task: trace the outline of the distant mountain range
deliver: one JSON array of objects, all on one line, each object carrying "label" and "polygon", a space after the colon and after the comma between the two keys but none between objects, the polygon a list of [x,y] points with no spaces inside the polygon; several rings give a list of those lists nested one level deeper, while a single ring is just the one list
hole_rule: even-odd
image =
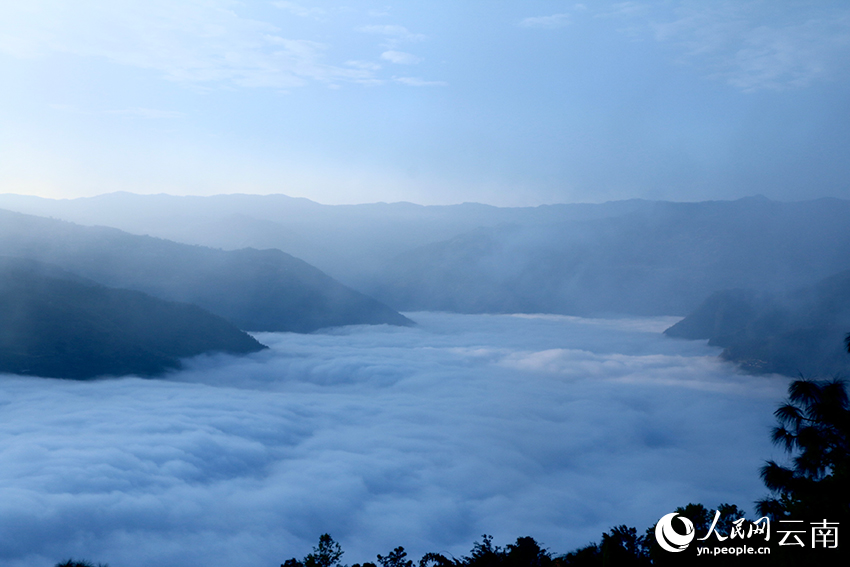
[{"label": "distant mountain range", "polygon": [[[692,203],[634,200],[596,204],[569,204],[509,209],[469,203],[449,206],[421,206],[408,203],[330,206],[279,195],[228,195],[193,197],[116,193],[93,198],[62,201],[0,194],[0,207],[92,225],[107,225],[147,236],[135,236],[105,228],[75,226],[55,220],[0,216],[0,253],[32,257],[59,265],[107,285],[137,289],[155,296],[198,304],[248,330],[308,330],[352,322],[406,324],[410,322],[394,311],[439,310],[467,313],[539,312],[589,316],[694,314],[682,325],[696,325],[699,311],[716,315],[713,305],[742,321],[729,342],[715,331],[696,333],[726,347],[725,356],[754,371],[795,373],[806,355],[821,369],[832,368],[829,355],[817,349],[833,340],[811,334],[838,333],[845,320],[804,317],[805,308],[788,304],[795,290],[820,289],[818,282],[850,268],[850,201],[832,198],[792,203],[777,202],[761,197]],[[30,241],[22,241],[6,228],[10,221],[27,224]],[[798,355],[779,357],[788,336],[801,345]],[[767,336],[773,336],[777,348],[753,346]],[[760,290],[756,292],[722,292],[699,307],[714,292],[734,289]],[[767,316],[771,309],[783,312],[776,321]],[[805,331],[829,323],[832,330]],[[347,289],[330,275],[359,290]]]},{"label": "distant mountain range", "polygon": [[850,355],[846,351],[845,337],[850,330],[850,271],[844,271],[818,283],[780,296],[749,290],[727,290],[714,293],[691,314],[664,332],[669,336],[690,339],[709,339],[709,344],[725,348],[721,356],[740,365],[743,369],[756,374],[774,373],[811,378],[850,376]]},{"label": "distant mountain range", "polygon": [[528,224],[515,223],[479,229],[411,250],[389,262],[364,291],[402,310],[434,309],[467,312],[542,312],[589,316],[626,315],[686,315],[713,291],[740,287],[779,292],[811,283],[850,266],[850,201],[826,200],[789,204],[757,198],[728,202],[684,203],[652,203],[623,214],[588,219]]},{"label": "distant mountain range", "polygon": [[474,203],[446,206],[422,206],[409,203],[383,203],[352,205],[326,205],[284,195],[217,195],[207,197],[135,194],[119,192],[89,198],[58,200],[0,193],[0,208],[88,225],[110,226],[136,234],[155,236],[180,242],[233,250],[249,247],[282,250],[315,266],[337,279],[360,290],[397,258],[425,245],[450,239],[481,227],[494,227],[505,223],[542,224],[618,216],[651,207],[653,202],[636,200],[607,203],[603,205],[573,204],[518,208],[504,208]]},{"label": "distant mountain range", "polygon": [[84,379],[107,375],[155,375],[180,366],[180,359],[210,352],[245,354],[266,348],[250,336],[222,318],[193,305],[166,301],[135,291],[109,288],[56,267],[24,259],[0,257],[0,372],[49,377]]},{"label": "distant mountain range", "polygon": [[476,204],[421,206],[408,203],[330,206],[279,195],[223,195],[211,197],[182,197],[117,193],[93,198],[62,201],[0,194],[0,206],[87,224],[101,224],[187,243],[233,249],[246,247],[279,249],[294,255],[399,311],[444,310],[463,312],[546,312],[579,315],[635,314],[642,315],[686,315],[712,292],[732,288],[750,288],[779,293],[815,282],[850,267],[850,201],[833,198],[785,204],[757,196],[733,201],[680,203],[634,200],[595,204],[571,204],[516,208],[502,208]]},{"label": "distant mountain range", "polygon": [[152,237],[133,235],[113,228],[80,226],[67,222],[0,210],[0,255],[27,258],[51,264],[107,286],[137,290],[163,299],[194,304],[224,318],[243,330],[308,332],[325,327],[356,324],[381,324],[410,325],[411,321],[383,304],[341,284],[314,267],[281,251],[248,249],[229,251],[183,244]]}]

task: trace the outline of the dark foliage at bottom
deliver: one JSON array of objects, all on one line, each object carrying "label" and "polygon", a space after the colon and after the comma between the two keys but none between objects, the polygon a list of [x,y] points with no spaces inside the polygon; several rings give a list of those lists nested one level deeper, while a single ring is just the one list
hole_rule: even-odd
[{"label": "dark foliage at bottom", "polygon": [[58,563],[54,567],[108,567],[108,564],[103,564],[99,563],[95,564],[88,561],[82,560],[78,561],[69,558],[66,562]]}]

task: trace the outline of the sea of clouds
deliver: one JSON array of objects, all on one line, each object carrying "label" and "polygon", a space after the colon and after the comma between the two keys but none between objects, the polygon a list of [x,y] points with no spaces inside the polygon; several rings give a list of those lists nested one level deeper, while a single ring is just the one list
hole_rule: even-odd
[{"label": "sea of clouds", "polygon": [[710,508],[727,501],[752,511],[752,501],[766,494],[757,474],[765,459],[782,457],[769,441],[772,413],[784,397],[787,379],[741,375],[703,342],[669,339],[660,334],[675,318],[599,320],[559,316],[413,314],[416,328],[356,326],[307,335],[285,333],[256,335],[271,349],[248,357],[206,356],[189,361],[186,369],[159,379],[122,378],[83,382],[0,375],[0,563],[12,567],[49,566],[70,556],[108,563],[113,567],[275,567],[290,557],[303,557],[326,531],[344,546],[344,563],[371,561],[401,544],[416,559],[428,550],[463,555],[486,532],[501,546],[527,534],[558,554],[594,541],[614,525],[629,524],[641,531],[678,506],[700,501]]}]

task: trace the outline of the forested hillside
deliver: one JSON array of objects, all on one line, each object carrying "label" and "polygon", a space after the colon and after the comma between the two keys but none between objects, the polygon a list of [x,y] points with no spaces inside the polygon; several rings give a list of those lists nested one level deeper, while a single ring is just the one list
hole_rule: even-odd
[{"label": "forested hillside", "polygon": [[778,373],[790,376],[823,377],[850,374],[850,362],[845,351],[845,337],[850,329],[850,271],[845,271],[820,281],[815,285],[801,288],[786,294],[772,294],[747,290],[726,290],[712,294],[694,311],[681,321],[664,332],[669,336],[690,339],[709,339],[709,344],[725,348],[721,357],[737,363],[745,370],[755,373]]},{"label": "forested hillside", "polygon": [[48,265],[14,258],[0,258],[0,372],[51,377],[83,379],[106,375],[154,375],[180,366],[180,359],[210,352],[244,354],[263,350],[264,346],[229,322],[194,305],[161,300],[137,291],[108,288]]}]

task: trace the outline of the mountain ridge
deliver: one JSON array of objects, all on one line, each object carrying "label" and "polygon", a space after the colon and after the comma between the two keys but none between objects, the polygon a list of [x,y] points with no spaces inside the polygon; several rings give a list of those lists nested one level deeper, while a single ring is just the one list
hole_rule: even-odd
[{"label": "mountain ridge", "polygon": [[27,259],[0,257],[0,372],[61,378],[86,379],[102,376],[132,375],[153,376],[181,367],[180,359],[212,352],[247,354],[268,348],[225,320],[194,305],[162,300],[138,291],[110,288],[56,267]]},{"label": "mountain ridge", "polygon": [[808,378],[850,375],[850,359],[846,352],[845,337],[850,330],[850,269],[823,279],[813,286],[807,286],[782,295],[740,289],[715,292],[682,320],[664,331],[667,336],[693,340],[708,340],[709,344],[724,348],[720,358],[734,362],[747,371],[754,374],[776,373],[794,377],[802,375]]},{"label": "mountain ridge", "polygon": [[138,290],[163,299],[195,304],[229,320],[244,330],[309,332],[325,327],[352,324],[384,324],[411,325],[410,320],[377,301],[347,287],[305,262],[278,250],[248,250],[226,251],[195,245],[188,245],[149,236],[133,235],[111,227],[84,227],[69,222],[0,210],[0,255],[22,257],[52,264],[107,286]]}]

